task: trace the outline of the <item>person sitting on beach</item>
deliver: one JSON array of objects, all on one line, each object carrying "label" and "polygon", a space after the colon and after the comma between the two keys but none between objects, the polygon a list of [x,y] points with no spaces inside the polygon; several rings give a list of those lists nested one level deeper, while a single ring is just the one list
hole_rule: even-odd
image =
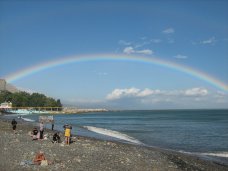
[{"label": "person sitting on beach", "polygon": [[53,141],[51,142],[56,143],[60,143],[61,140],[60,139],[59,133],[57,131],[53,136]]},{"label": "person sitting on beach", "polygon": [[17,123],[15,119],[13,119],[12,122],[11,122],[14,133],[16,132],[16,127]]},{"label": "person sitting on beach", "polygon": [[72,126],[68,125],[64,125],[65,131],[65,142],[68,146],[70,143],[70,139]]},{"label": "person sitting on beach", "polygon": [[38,133],[38,129],[35,127],[32,132],[32,135],[33,139],[31,140],[37,140],[38,139],[37,135]]},{"label": "person sitting on beach", "polygon": [[33,161],[34,164],[40,165],[42,161],[42,160],[46,160],[43,152],[41,151],[38,153],[37,153]]}]

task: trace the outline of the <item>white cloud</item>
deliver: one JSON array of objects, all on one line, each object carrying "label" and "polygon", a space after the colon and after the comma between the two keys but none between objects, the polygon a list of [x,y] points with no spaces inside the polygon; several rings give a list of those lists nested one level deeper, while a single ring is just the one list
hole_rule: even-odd
[{"label": "white cloud", "polygon": [[152,90],[147,88],[141,91],[136,95],[139,97],[145,97],[151,95],[155,94],[153,95],[157,94],[156,95],[161,93],[161,91],[159,90]]},{"label": "white cloud", "polygon": [[123,51],[123,53],[130,54],[135,54],[133,53],[138,54],[142,54],[149,55],[153,54],[153,51],[149,49],[137,50],[136,50],[131,46],[127,46],[129,47],[125,47]]},{"label": "white cloud", "polygon": [[129,54],[135,53],[135,51],[133,47],[129,46],[130,47],[125,47],[123,51],[124,53]]},{"label": "white cloud", "polygon": [[93,108],[122,109],[171,109],[186,108],[190,109],[197,108],[197,109],[204,108],[227,108],[228,100],[228,93],[220,92],[216,92],[210,91],[206,88],[198,87],[187,89],[166,90],[145,88],[146,89],[141,89],[134,87],[129,88],[118,88],[114,89],[107,94],[105,99],[96,99],[91,98],[85,99],[72,99],[69,102],[69,98],[67,104],[72,104],[73,106]]},{"label": "white cloud", "polygon": [[154,90],[147,88],[143,90],[141,90],[137,88],[130,88],[128,89],[115,89],[110,93],[107,95],[106,99],[111,100],[116,100],[124,98],[132,98],[144,100],[144,101],[152,98],[154,102],[154,100],[165,101],[163,100],[167,101],[167,99],[174,98],[174,99],[178,97],[184,98],[189,97],[193,97],[193,100],[198,99],[201,97],[204,97],[209,94],[207,89],[203,88],[195,88],[184,90],[169,90],[171,91],[157,90],[159,89]]},{"label": "white cloud", "polygon": [[131,88],[127,89],[115,89],[109,94],[108,94],[106,98],[109,100],[115,100],[128,97],[129,99],[129,97],[134,98],[141,98],[150,96],[155,95],[160,95],[164,93],[160,90],[152,90],[147,88],[143,90],[141,90],[137,88]]},{"label": "white cloud", "polygon": [[206,40],[201,41],[200,44],[215,44],[216,40],[215,37],[212,37]]},{"label": "white cloud", "polygon": [[145,42],[138,43],[134,45],[135,48],[139,48],[149,44],[152,42],[149,41],[143,41]]},{"label": "white cloud", "polygon": [[139,94],[140,89],[134,88],[131,88],[127,89],[117,89],[113,90],[110,94],[107,95],[107,99],[109,100],[113,100],[118,99],[125,97],[132,97],[137,96],[138,92]]},{"label": "white cloud", "polygon": [[208,95],[208,90],[204,88],[194,88],[186,90],[185,89],[184,94],[187,96],[204,96]]},{"label": "white cloud", "polygon": [[162,33],[167,34],[171,34],[175,32],[176,31],[172,28],[168,28],[164,30],[163,29]]},{"label": "white cloud", "polygon": [[141,54],[149,55],[153,54],[153,51],[149,49],[145,49],[143,50],[139,50],[135,52]]},{"label": "white cloud", "polygon": [[187,59],[188,57],[187,56],[178,54],[179,55],[174,56],[175,58],[180,59]]},{"label": "white cloud", "polygon": [[133,43],[123,40],[119,40],[118,44],[119,43],[121,45],[128,46],[132,44]]}]

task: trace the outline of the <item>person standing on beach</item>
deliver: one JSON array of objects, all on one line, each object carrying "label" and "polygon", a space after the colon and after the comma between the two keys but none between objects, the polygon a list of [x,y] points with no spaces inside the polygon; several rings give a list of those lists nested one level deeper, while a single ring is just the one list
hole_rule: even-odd
[{"label": "person standing on beach", "polygon": [[52,122],[52,132],[54,129],[54,119]]},{"label": "person standing on beach", "polygon": [[40,139],[43,139],[44,125],[42,121],[40,124]]},{"label": "person standing on beach", "polygon": [[17,123],[15,119],[13,119],[12,122],[11,122],[14,133],[16,132],[16,127]]},{"label": "person standing on beach", "polygon": [[70,140],[71,132],[72,127],[69,125],[65,126],[64,124],[65,132],[65,142],[68,146],[70,144]]}]

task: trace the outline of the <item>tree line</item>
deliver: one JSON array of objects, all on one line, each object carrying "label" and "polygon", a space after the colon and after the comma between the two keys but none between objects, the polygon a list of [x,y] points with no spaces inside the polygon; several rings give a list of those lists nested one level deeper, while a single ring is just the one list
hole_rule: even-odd
[{"label": "tree line", "polygon": [[43,94],[38,93],[34,93],[30,94],[26,92],[20,92],[12,93],[8,91],[1,91],[0,94],[0,103],[7,102],[11,102],[13,107],[62,107],[62,105],[60,99],[55,100],[54,98],[48,97],[47,97]]}]

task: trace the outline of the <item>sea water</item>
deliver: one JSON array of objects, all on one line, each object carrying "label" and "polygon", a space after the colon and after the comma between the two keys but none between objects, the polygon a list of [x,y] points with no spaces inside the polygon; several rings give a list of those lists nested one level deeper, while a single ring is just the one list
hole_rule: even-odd
[{"label": "sea water", "polygon": [[[220,157],[225,158],[224,162],[228,163],[228,110],[145,110],[139,110],[137,111],[114,111],[97,113],[75,114],[65,115],[67,114],[58,115],[54,115],[55,123],[55,129],[59,130],[63,130],[63,124],[69,124],[73,125],[72,134],[93,137],[106,140],[112,140],[148,146],[152,146],[179,151],[185,153],[215,157]],[[39,115],[27,115],[26,118],[37,121],[38,122]],[[47,128],[51,128],[51,125],[46,125]]]}]

